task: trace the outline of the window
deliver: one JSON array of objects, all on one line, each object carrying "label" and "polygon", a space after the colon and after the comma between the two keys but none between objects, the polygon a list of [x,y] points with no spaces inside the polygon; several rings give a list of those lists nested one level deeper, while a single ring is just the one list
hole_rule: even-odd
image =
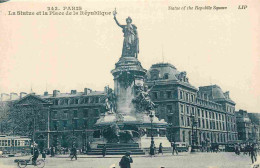
[{"label": "window", "polygon": [[183,91],[180,91],[180,99],[183,99]]},{"label": "window", "polygon": [[66,111],[68,110],[64,111],[64,119],[67,119],[68,117],[68,111]]},{"label": "window", "polygon": [[54,105],[58,105],[58,101],[59,102],[57,98],[55,101],[54,99]]},{"label": "window", "polygon": [[191,102],[194,102],[194,95],[191,95]]},{"label": "window", "polygon": [[95,103],[99,103],[99,97],[96,97],[95,99]]},{"label": "window", "polygon": [[57,119],[57,111],[53,111],[53,119]]},{"label": "window", "polygon": [[190,126],[190,117],[187,117],[187,126]]},{"label": "window", "polygon": [[73,117],[76,118],[78,117],[78,112],[79,111],[75,110],[73,112]]},{"label": "window", "polygon": [[75,99],[75,104],[79,104],[79,100],[77,99]]},{"label": "window", "polygon": [[169,79],[169,74],[167,73],[165,73],[163,77],[163,79]]},{"label": "window", "polygon": [[198,122],[198,127],[201,127],[201,119],[199,117]]},{"label": "window", "polygon": [[64,102],[65,105],[68,105],[68,99],[65,99]]},{"label": "window", "polygon": [[184,122],[184,118],[182,114],[181,117],[181,122],[182,126],[185,126]]},{"label": "window", "polygon": [[83,112],[83,117],[86,118],[88,117],[88,109],[84,109]]},{"label": "window", "polygon": [[78,127],[78,120],[74,120],[74,129],[77,129]]},{"label": "window", "polygon": [[200,109],[196,110],[198,111],[198,116],[200,116]]},{"label": "window", "polygon": [[202,110],[202,117],[204,117],[204,110]]},{"label": "window", "polygon": [[172,98],[172,96],[171,91],[167,91],[167,97],[168,99]]},{"label": "window", "polygon": [[195,108],[193,107],[191,109],[192,111],[192,115],[195,115]]},{"label": "window", "polygon": [[164,98],[164,92],[162,90],[160,93],[160,98]]},{"label": "window", "polygon": [[190,94],[186,93],[186,101],[189,101],[189,95]]},{"label": "window", "polygon": [[205,128],[205,121],[206,120],[202,119],[202,127]]},{"label": "window", "polygon": [[189,108],[189,106],[187,106],[186,109],[186,113],[189,114],[190,113]]},{"label": "window", "polygon": [[183,113],[184,113],[184,105],[182,103],[180,106],[180,112]]},{"label": "window", "polygon": [[85,103],[89,103],[89,98],[87,97],[84,98]]}]

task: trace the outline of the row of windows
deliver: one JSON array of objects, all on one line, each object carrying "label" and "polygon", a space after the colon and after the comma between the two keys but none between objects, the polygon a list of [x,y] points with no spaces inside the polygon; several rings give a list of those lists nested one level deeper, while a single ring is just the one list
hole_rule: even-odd
[{"label": "row of windows", "polygon": [[81,104],[85,104],[100,103],[102,102],[100,97],[86,97],[82,98],[69,98],[55,99],[49,100],[52,101],[54,105],[68,105]]},{"label": "row of windows", "polygon": [[[194,118],[194,120],[190,117],[188,117],[181,115],[181,126],[185,126],[186,128],[186,126],[191,127],[192,125],[193,124],[199,128],[209,129],[220,130],[226,130],[225,123],[225,122],[218,121],[205,119],[203,118],[198,118],[196,121]],[[194,122],[195,120],[196,122],[196,123]],[[198,125],[195,125],[196,124]]]},{"label": "row of windows", "polygon": [[184,100],[188,102],[196,103],[195,102],[195,95],[191,93],[185,92],[181,90],[179,92],[179,99]]},{"label": "row of windows", "polygon": [[29,146],[30,145],[30,141],[28,140],[0,140],[0,146],[4,147],[5,146],[9,147],[14,146]]},{"label": "row of windows", "polygon": [[153,100],[162,99],[169,99],[176,98],[177,96],[177,90],[173,91],[159,91],[157,92],[155,91],[151,93],[151,97]]},{"label": "row of windows", "polygon": [[221,110],[222,108],[222,106],[218,104],[205,100],[199,99],[197,99],[197,104],[205,106],[216,110]]},{"label": "row of windows", "polygon": [[53,130],[63,130],[72,129],[70,130],[75,129],[86,129],[91,127],[94,123],[89,121],[90,120],[84,120],[82,121],[83,123],[77,119],[74,119],[70,121],[66,120],[62,120],[58,121],[56,120],[52,121],[53,126]]},{"label": "row of windows", "polygon": [[198,117],[213,119],[224,121],[225,121],[225,116],[224,114],[216,113],[218,112],[213,112],[197,108],[197,111],[195,107],[187,105],[181,104],[180,105],[180,113],[183,114],[190,115],[190,114],[194,115]]},{"label": "row of windows", "polygon": [[[67,119],[71,117],[72,118],[77,118],[81,117],[85,118],[92,117],[98,117],[99,115],[99,109],[83,109],[81,112],[81,113],[77,110],[66,110],[60,111],[58,114],[58,111],[53,111],[52,114],[52,119],[59,119],[57,118]],[[59,117],[58,115],[59,113]]]}]

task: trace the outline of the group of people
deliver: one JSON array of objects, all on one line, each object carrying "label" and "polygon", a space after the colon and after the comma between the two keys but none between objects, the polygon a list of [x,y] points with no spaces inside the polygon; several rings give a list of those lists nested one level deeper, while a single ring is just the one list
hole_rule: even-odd
[{"label": "group of people", "polygon": [[[152,158],[153,155],[154,157],[156,153],[157,155],[156,149],[156,147],[153,140],[152,142],[149,149],[149,153]],[[175,143],[174,141],[172,144],[171,142],[172,150],[172,155],[176,154],[177,155],[178,155],[178,151]],[[158,149],[158,154],[162,154],[163,156],[163,147],[161,142]]]},{"label": "group of people", "polygon": [[245,144],[236,144],[234,147],[234,152],[238,155],[242,154],[241,153],[242,151],[244,155],[250,154],[249,155],[251,158],[252,163],[256,162],[257,160],[257,156],[259,151],[258,146],[257,144],[253,143],[252,144],[249,143]]}]

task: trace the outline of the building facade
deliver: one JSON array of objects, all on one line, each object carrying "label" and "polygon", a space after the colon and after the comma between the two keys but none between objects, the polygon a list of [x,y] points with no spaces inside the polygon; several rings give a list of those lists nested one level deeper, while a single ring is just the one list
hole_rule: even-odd
[{"label": "building facade", "polygon": [[180,72],[172,65],[168,63],[153,64],[148,72],[148,76],[146,84],[150,87],[153,87],[150,93],[152,99],[157,106],[156,115],[161,119],[165,119],[169,124],[169,137],[172,141],[181,142],[192,143],[192,137],[197,144],[203,144],[204,142],[217,143],[226,143],[230,141],[236,141],[237,139],[236,121],[235,114],[235,103],[230,98],[228,92],[224,93],[219,86],[215,85],[199,87],[198,89],[191,85],[185,72]]},{"label": "building facade", "polygon": [[237,125],[238,135],[238,139],[244,142],[253,142],[258,143],[260,140],[260,124],[259,126],[260,115],[255,113],[248,113],[248,112],[244,110],[240,110],[236,112]]},{"label": "building facade", "polygon": [[[78,92],[72,89],[70,93],[61,93],[57,90],[53,90],[53,94],[49,94],[46,92],[42,95],[35,95],[34,93],[26,94],[16,99],[9,100],[5,98],[5,102],[10,104],[11,108],[10,111],[9,118],[18,118],[18,120],[14,121],[15,127],[14,126],[15,134],[20,135],[20,134],[27,135],[38,144],[40,148],[45,148],[53,146],[56,147],[71,147],[72,143],[75,143],[78,148],[82,148],[86,146],[87,142],[91,142],[95,138],[99,138],[100,132],[94,130],[94,125],[99,118],[100,115],[105,112],[106,91],[93,91],[85,87],[84,92]],[[19,126],[21,125],[32,125],[28,128]],[[24,132],[20,132],[19,129],[24,130]]]}]

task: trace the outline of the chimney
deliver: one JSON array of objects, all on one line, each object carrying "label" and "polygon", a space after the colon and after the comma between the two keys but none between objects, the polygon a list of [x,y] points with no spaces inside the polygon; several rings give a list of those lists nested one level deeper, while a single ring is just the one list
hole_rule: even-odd
[{"label": "chimney", "polygon": [[59,95],[60,91],[58,90],[53,90],[53,97],[57,97],[55,96]]},{"label": "chimney", "polygon": [[76,94],[77,92],[77,90],[71,90],[71,94]]},{"label": "chimney", "polygon": [[109,88],[108,86],[107,86],[104,87],[104,91],[107,95]]},{"label": "chimney", "polygon": [[16,93],[12,93],[14,92],[10,93],[10,100],[13,100],[18,99],[18,94]]},{"label": "chimney", "polygon": [[229,91],[228,91],[224,93],[224,95],[228,100],[229,98]]},{"label": "chimney", "polygon": [[20,99],[27,95],[28,94],[24,92],[20,92]]},{"label": "chimney", "polygon": [[44,96],[48,96],[48,91],[45,91],[44,94]]},{"label": "chimney", "polygon": [[84,88],[84,94],[87,95],[92,92],[92,90],[88,88]]}]

